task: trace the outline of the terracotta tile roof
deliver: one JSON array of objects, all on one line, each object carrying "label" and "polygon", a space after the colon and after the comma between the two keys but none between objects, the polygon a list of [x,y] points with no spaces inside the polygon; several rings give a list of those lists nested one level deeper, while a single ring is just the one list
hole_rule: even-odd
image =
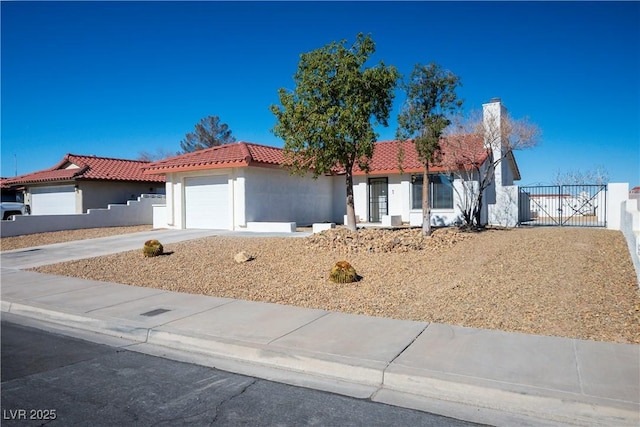
[{"label": "terracotta tile roof", "polygon": [[240,141],[180,155],[152,163],[144,168],[146,174],[161,174],[173,172],[251,166],[278,166],[284,164],[284,154],[281,148]]},{"label": "terracotta tile roof", "polygon": [[7,182],[7,178],[0,178],[0,188],[3,189],[8,189],[11,187],[5,182]]},{"label": "terracotta tile roof", "polygon": [[143,174],[143,167],[151,163],[143,161],[71,154],[67,154],[59,163],[52,168],[11,178],[7,178],[3,183],[7,185],[29,184],[34,183],[77,180],[96,180],[119,181],[150,182],[164,182],[165,178],[161,176],[152,176]]},{"label": "terracotta tile roof", "polygon": [[[285,158],[282,148],[268,146],[245,142],[236,142],[193,152],[155,162],[144,168],[146,174],[154,174],[236,167],[259,166],[278,166],[284,164]],[[435,172],[447,170],[446,158],[460,158],[461,152],[467,160],[481,164],[486,160],[487,154],[483,147],[482,138],[468,135],[444,139],[442,144],[443,152],[443,162],[438,165],[433,165],[431,170]],[[395,141],[383,141],[375,143],[373,156],[369,163],[370,169],[370,174],[384,174],[399,173],[398,160],[398,153],[399,143]],[[413,142],[408,141],[403,143],[404,150],[403,163],[403,172],[408,173],[423,172],[423,166],[419,159]],[[354,175],[366,174],[356,166],[354,170]]]},{"label": "terracotta tile roof", "polygon": [[[483,139],[473,135],[461,135],[453,137],[444,138],[441,142],[441,161],[437,164],[430,165],[430,172],[442,172],[452,169],[469,169],[474,162],[480,165],[487,159],[487,154],[483,147]],[[401,144],[403,149],[402,169],[404,173],[414,173],[423,172],[424,166],[418,158],[418,154],[412,141],[405,141],[400,144],[397,140],[391,141],[382,141],[375,144],[372,158],[369,163],[369,174],[393,174],[400,173],[398,158],[399,149]],[[356,166],[354,170],[354,175],[362,175],[366,173]]]}]

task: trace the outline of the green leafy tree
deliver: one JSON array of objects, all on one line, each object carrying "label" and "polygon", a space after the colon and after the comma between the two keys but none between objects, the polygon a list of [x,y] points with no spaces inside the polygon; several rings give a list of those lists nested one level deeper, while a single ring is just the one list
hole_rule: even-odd
[{"label": "green leafy tree", "polygon": [[284,140],[284,150],[292,173],[304,174],[311,170],[315,179],[322,174],[334,173],[338,169],[346,174],[346,195],[347,227],[355,232],[356,226],[353,192],[353,169],[356,164],[363,170],[368,170],[368,163],[373,153],[374,143],[378,137],[373,128],[379,124],[387,126],[394,95],[394,91],[399,75],[395,67],[386,65],[382,62],[371,68],[364,67],[367,60],[375,51],[375,45],[370,36],[360,33],[352,46],[348,48],[344,40],[339,43],[333,42],[321,48],[301,55],[297,71],[294,76],[296,86],[293,92],[280,88],[279,93],[281,106],[272,105],[271,110],[278,120],[273,129],[274,134]]},{"label": "green leafy tree", "polygon": [[440,140],[445,129],[451,123],[450,116],[462,106],[462,100],[458,99],[455,91],[457,87],[461,85],[459,77],[435,63],[431,63],[427,66],[416,64],[407,82],[402,85],[407,93],[407,98],[398,117],[398,127],[396,135],[399,142],[399,163],[401,167],[403,153],[402,148],[402,141],[413,140],[419,159],[424,165],[422,193],[422,206],[423,216],[422,231],[425,236],[431,236],[431,211],[429,199],[429,166],[439,161],[440,149]]},{"label": "green leafy tree", "polygon": [[184,139],[179,143],[183,153],[187,153],[224,144],[235,142],[233,135],[227,124],[221,123],[218,116],[208,116],[200,120],[195,126],[194,132],[187,133]]}]

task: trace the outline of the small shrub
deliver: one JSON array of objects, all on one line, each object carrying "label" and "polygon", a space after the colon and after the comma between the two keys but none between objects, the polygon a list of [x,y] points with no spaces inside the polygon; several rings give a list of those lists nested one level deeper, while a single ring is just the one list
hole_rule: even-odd
[{"label": "small shrub", "polygon": [[144,243],[143,251],[144,257],[154,257],[163,254],[163,246],[158,240],[152,239],[154,240],[149,240]]},{"label": "small shrub", "polygon": [[351,264],[345,261],[339,261],[332,268],[329,276],[330,280],[336,283],[350,283],[354,282],[358,280],[358,276],[355,270],[351,265]]}]

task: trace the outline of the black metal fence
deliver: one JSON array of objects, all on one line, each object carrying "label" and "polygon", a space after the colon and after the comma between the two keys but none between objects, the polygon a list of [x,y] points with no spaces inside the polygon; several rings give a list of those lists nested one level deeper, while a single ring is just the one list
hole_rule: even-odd
[{"label": "black metal fence", "polygon": [[590,227],[606,227],[607,223],[606,212],[606,201],[607,185],[561,185],[559,186],[528,186],[519,188],[519,224],[526,226],[567,226]]}]

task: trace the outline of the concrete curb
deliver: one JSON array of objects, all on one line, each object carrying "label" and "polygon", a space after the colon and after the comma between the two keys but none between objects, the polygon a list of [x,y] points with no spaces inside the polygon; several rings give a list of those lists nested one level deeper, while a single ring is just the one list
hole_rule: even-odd
[{"label": "concrete curb", "polygon": [[232,358],[238,361],[313,375],[365,385],[380,387],[382,383],[385,365],[376,361],[349,360],[344,357],[332,355],[325,355],[300,351],[292,354],[290,350],[270,345],[264,345],[224,339],[198,336],[194,334],[186,335],[175,332],[160,331],[152,330],[149,335],[148,343],[176,349],[186,349],[214,356]]},{"label": "concrete curb", "polygon": [[588,399],[581,395],[546,390],[547,394],[543,396],[540,391],[518,385],[519,391],[493,387],[486,381],[479,381],[475,384],[452,379],[439,379],[404,368],[390,367],[385,376],[383,390],[412,394],[422,397],[437,399],[503,412],[511,413],[561,424],[574,425],[632,426],[637,425],[638,411],[632,405],[611,401],[612,406],[606,405],[597,399]]},{"label": "concrete curb", "polygon": [[47,322],[74,328],[138,342],[146,342],[150,329],[136,325],[119,322],[111,321],[107,319],[101,319],[94,316],[90,317],[80,313],[61,312],[40,306],[32,305],[27,305],[20,303],[2,301],[2,312],[5,312]]},{"label": "concrete curb", "polygon": [[374,361],[367,361],[352,359],[342,356],[298,351],[294,355],[286,348],[276,346],[202,335],[195,333],[187,334],[183,331],[167,329],[163,327],[153,328],[144,327],[130,321],[116,321],[96,316],[88,316],[84,314],[59,311],[41,306],[10,302],[2,300],[2,312],[8,313],[78,329],[172,349],[183,350],[255,364],[360,384],[379,387],[382,383],[386,364]]},{"label": "concrete curb", "polygon": [[282,374],[281,381],[286,382],[287,373],[314,377],[320,380],[350,383],[356,388],[373,390],[369,397],[373,401],[403,406],[397,402],[413,401],[412,408],[422,410],[432,410],[436,401],[438,407],[449,404],[457,405],[456,413],[448,415],[460,418],[459,405],[476,410],[467,410],[471,419],[477,421],[478,410],[499,415],[512,421],[501,425],[512,425],[514,420],[518,423],[541,425],[571,425],[636,426],[640,422],[639,407],[631,402],[611,401],[586,396],[513,384],[501,384],[477,378],[467,378],[405,367],[400,364],[350,358],[343,356],[290,349],[271,344],[263,344],[202,335],[164,327],[145,327],[130,321],[117,321],[99,316],[59,311],[46,307],[2,300],[1,308],[3,312],[77,329],[124,339],[137,343],[184,352],[197,353],[209,358],[230,361],[241,374],[255,375],[256,368],[278,371]]}]

